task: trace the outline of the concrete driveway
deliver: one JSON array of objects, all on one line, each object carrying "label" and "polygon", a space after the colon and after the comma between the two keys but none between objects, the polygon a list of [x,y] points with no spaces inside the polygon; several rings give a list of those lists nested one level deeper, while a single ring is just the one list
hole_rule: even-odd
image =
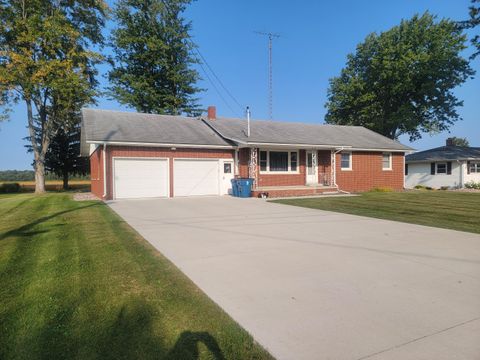
[{"label": "concrete driveway", "polygon": [[473,234],[269,203],[258,199],[241,199],[224,197],[158,199],[111,202],[111,207],[200,287],[204,292],[224,309],[278,359],[480,359],[480,236]]}]

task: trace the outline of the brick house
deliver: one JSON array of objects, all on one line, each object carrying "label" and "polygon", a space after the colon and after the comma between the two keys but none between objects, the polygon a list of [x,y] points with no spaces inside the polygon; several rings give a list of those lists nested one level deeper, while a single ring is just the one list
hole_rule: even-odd
[{"label": "brick house", "polygon": [[202,195],[225,195],[231,191],[231,180],[235,177],[249,177],[254,179],[253,197],[265,192],[271,197],[312,195],[326,192],[341,191],[356,192],[369,190],[376,187],[387,187],[397,190],[404,189],[404,168],[405,154],[411,148],[362,127],[326,125],[272,121],[251,121],[216,117],[215,107],[209,107],[208,116],[196,118],[87,109],[83,109],[82,118],[81,154],[90,157],[92,192],[104,199],[187,196]]}]

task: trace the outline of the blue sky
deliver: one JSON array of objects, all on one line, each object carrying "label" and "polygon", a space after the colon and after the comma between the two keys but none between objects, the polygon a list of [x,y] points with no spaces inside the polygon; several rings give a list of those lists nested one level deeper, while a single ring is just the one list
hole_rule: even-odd
[{"label": "blue sky", "polygon": [[[345,64],[346,57],[367,34],[386,30],[399,23],[402,18],[409,18],[415,14],[428,11],[439,16],[459,20],[467,18],[469,0],[413,0],[391,1],[380,0],[360,1],[274,1],[252,1],[198,0],[191,5],[185,15],[193,24],[192,34],[201,52],[217,75],[242,106],[250,105],[253,118],[268,119],[268,55],[266,38],[256,35],[253,31],[269,31],[279,33],[282,37],[274,41],[273,56],[274,87],[273,112],[275,120],[323,123],[328,79],[337,75]],[[452,135],[468,138],[472,146],[480,146],[480,58],[471,64],[478,73],[477,78],[468,81],[456,91],[457,96],[465,102],[459,111],[464,120],[458,122],[451,128],[451,132],[433,135],[425,134],[421,140],[411,143],[404,136],[399,140],[420,150],[443,145],[446,138]],[[32,161],[31,155],[26,153],[23,138],[27,136],[25,109],[23,103],[14,107],[10,122],[0,123],[0,169],[29,169]],[[216,105],[218,114],[224,116],[242,116],[242,111],[229,96],[222,92],[229,105],[225,104],[205,75],[200,67],[200,73],[204,79],[199,85],[207,90],[200,95],[200,102],[203,106]],[[100,97],[97,108],[126,110],[115,101]],[[104,74],[108,69],[105,65],[99,69]],[[100,78],[103,87],[107,84],[104,78]],[[473,50],[467,49],[466,56]]]}]

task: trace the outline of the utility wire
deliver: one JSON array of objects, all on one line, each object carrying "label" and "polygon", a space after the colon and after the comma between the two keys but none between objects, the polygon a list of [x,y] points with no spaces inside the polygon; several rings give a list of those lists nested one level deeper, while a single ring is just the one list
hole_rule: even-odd
[{"label": "utility wire", "polygon": [[[243,111],[244,109],[237,100],[226,87],[208,63],[196,45],[190,38],[185,39],[189,42],[191,47],[197,52],[201,59],[199,59],[197,59],[200,66],[205,74],[207,78],[214,88],[217,93],[225,104],[233,113],[238,115],[238,113],[234,110],[232,108],[220,91],[214,82],[211,78],[203,65],[201,60],[203,60],[203,62],[208,68],[211,72],[220,85],[231,99],[235,102],[238,107]],[[169,4],[165,1],[162,1],[163,4],[168,13],[172,16],[174,16],[174,12],[170,8]]]},{"label": "utility wire", "polygon": [[243,112],[244,108],[237,100],[232,94],[226,87],[220,79],[216,74],[215,72],[208,63],[205,58],[201,53],[199,49],[197,48],[195,48],[195,49],[205,64],[211,72],[220,85],[224,90],[236,104]]}]

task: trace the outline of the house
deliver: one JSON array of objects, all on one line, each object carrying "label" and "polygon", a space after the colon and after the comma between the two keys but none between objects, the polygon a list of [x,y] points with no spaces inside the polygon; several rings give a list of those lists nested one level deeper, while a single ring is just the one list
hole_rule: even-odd
[{"label": "house", "polygon": [[110,199],[229,194],[231,190],[231,180],[235,177],[250,177],[254,179],[253,197],[266,192],[270,197],[311,195],[340,190],[350,192],[364,191],[377,187],[387,187],[400,190],[404,188],[404,156],[411,148],[362,127],[308,124],[271,121],[251,121],[217,117],[215,107],[209,107],[208,116],[195,118],[88,109],[84,109],[82,114],[81,155],[90,156],[92,192],[103,199]]},{"label": "house", "polygon": [[480,182],[480,147],[469,147],[455,146],[451,138],[446,140],[446,146],[439,147],[407,155],[406,157],[405,178],[406,187],[411,188],[420,185],[438,189],[443,187],[456,188],[463,188],[468,181]]}]

